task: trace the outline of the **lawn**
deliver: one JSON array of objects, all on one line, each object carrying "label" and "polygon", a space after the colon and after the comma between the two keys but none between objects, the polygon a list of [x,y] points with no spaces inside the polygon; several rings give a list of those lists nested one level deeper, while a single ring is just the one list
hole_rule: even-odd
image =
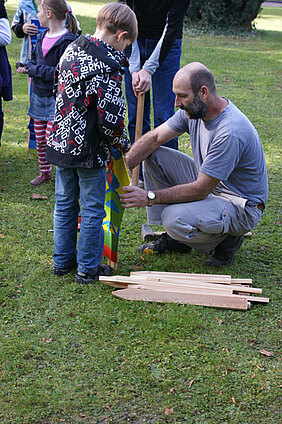
[{"label": "lawn", "polygon": [[[28,182],[38,174],[36,151],[27,152],[27,80],[15,72],[15,62],[19,60],[20,40],[15,38],[7,49],[13,72],[14,101],[4,103],[5,123],[0,152],[1,174],[0,250],[1,254],[0,301],[1,318],[0,337],[0,371],[1,377],[0,422],[15,424],[135,423],[212,424],[277,424],[279,420],[279,329],[281,323],[279,295],[281,218],[279,214],[281,171],[279,159],[281,135],[281,68],[282,8],[265,8],[257,20],[258,35],[244,38],[221,36],[195,36],[185,33],[183,43],[182,65],[192,61],[201,61],[212,70],[215,76],[219,93],[231,99],[251,120],[259,132],[266,155],[270,191],[267,207],[259,224],[237,254],[233,266],[217,270],[203,266],[204,255],[193,251],[190,255],[170,253],[145,257],[137,253],[141,226],[146,220],[145,210],[126,210],[120,237],[119,262],[115,274],[128,275],[131,270],[153,270],[229,274],[236,278],[252,278],[255,287],[262,287],[264,296],[270,297],[269,305],[258,305],[245,312],[175,304],[160,304],[121,301],[112,296],[110,288],[98,284],[82,287],[75,283],[75,272],[61,278],[52,275],[54,182],[33,189]],[[72,1],[84,33],[94,32],[96,11],[105,1]],[[16,9],[17,0],[8,0],[6,6],[10,21]],[[180,148],[189,153],[188,136],[181,136]],[[49,197],[45,201],[31,200],[33,192]],[[271,357],[260,354],[263,349],[272,352]]]}]

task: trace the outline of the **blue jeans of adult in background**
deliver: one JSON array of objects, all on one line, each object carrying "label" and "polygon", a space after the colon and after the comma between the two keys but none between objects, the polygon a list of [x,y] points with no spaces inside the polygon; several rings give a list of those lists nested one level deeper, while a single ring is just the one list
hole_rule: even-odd
[{"label": "blue jeans of adult in background", "polygon": [[[105,216],[104,206],[105,196],[105,182],[106,174],[105,169],[67,168],[56,167],[55,198],[56,201],[54,215],[54,266],[60,268],[68,268],[77,261],[79,271],[87,273],[95,273],[102,259],[104,240],[104,232],[102,226],[102,222]],[[77,232],[79,205],[80,198],[81,220],[81,225],[78,243],[77,246]]]},{"label": "blue jeans of adult in background", "polygon": [[[175,112],[174,106],[175,102],[175,96],[172,90],[173,79],[180,66],[181,48],[182,40],[177,38],[169,53],[164,61],[152,76],[152,99],[154,115],[154,128],[160,125],[172,116]],[[135,142],[135,130],[137,107],[137,99],[133,92],[131,75],[128,68],[125,68],[125,83],[126,97],[128,105],[128,130],[131,143]],[[141,68],[150,56],[157,44],[158,40],[149,39],[138,37],[138,44],[140,52]],[[143,128],[143,134],[151,130],[150,112],[151,108],[150,89],[145,96]],[[176,138],[171,140],[164,145],[171,148],[178,149],[178,139]]]}]

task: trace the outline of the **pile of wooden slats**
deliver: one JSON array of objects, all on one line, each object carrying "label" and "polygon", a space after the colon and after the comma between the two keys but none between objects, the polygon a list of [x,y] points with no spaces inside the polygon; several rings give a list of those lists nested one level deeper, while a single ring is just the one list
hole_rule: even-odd
[{"label": "pile of wooden slats", "polygon": [[235,279],[228,275],[198,274],[167,272],[143,271],[138,272],[131,272],[130,276],[99,276],[100,283],[101,282],[121,290],[116,290],[111,293],[118,298],[130,300],[137,300],[166,303],[167,302],[197,305],[222,308],[245,310],[250,309],[253,302],[268,303],[270,298],[254,296],[263,293],[261,288],[251,287],[252,279]]}]

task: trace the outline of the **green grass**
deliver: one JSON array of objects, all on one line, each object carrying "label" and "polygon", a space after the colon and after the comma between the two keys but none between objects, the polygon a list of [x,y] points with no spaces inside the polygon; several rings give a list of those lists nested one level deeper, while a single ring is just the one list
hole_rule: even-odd
[{"label": "green grass", "polygon": [[[27,85],[25,76],[15,74],[15,62],[19,59],[20,40],[14,38],[8,52],[13,71],[14,101],[5,104],[5,124],[0,153],[1,169],[1,221],[0,334],[1,342],[0,369],[1,379],[0,422],[13,424],[24,423],[44,424],[63,423],[128,423],[277,424],[279,420],[279,329],[281,322],[279,303],[281,219],[279,215],[281,170],[279,160],[281,131],[281,8],[264,9],[257,23],[258,33],[256,37],[184,36],[182,65],[195,60],[205,63],[215,75],[219,92],[232,100],[251,120],[258,130],[266,153],[270,192],[268,204],[262,219],[251,238],[246,240],[236,257],[232,267],[219,270],[206,268],[203,264],[204,255],[194,252],[190,255],[169,254],[144,257],[136,252],[140,239],[140,227],[146,219],[144,210],[130,210],[125,212],[120,239],[119,263],[116,274],[127,275],[135,269],[230,274],[235,278],[253,278],[254,286],[263,288],[263,295],[271,298],[270,305],[258,305],[245,312],[172,304],[157,304],[121,301],[113,297],[109,287],[97,285],[82,288],[74,282],[75,273],[59,278],[52,274],[52,214],[54,206],[54,182],[33,189],[28,183],[39,172],[35,151],[27,152]],[[72,2],[84,32],[94,32],[95,21],[90,15],[101,2]],[[6,4],[10,19],[15,11],[17,0],[9,0]],[[48,195],[48,201],[30,200],[33,192]],[[187,136],[182,136],[180,144],[182,150],[189,152]],[[259,354],[262,349],[274,352],[272,358]],[[274,28],[273,21],[280,23]]]}]

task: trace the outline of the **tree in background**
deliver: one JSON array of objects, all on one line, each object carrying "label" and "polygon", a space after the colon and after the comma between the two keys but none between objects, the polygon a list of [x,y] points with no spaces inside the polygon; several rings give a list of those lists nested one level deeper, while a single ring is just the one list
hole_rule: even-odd
[{"label": "tree in background", "polygon": [[232,30],[236,31],[240,30],[251,31],[253,28],[253,21],[256,17],[261,9],[261,5],[264,0],[190,0],[186,15],[186,24],[201,29]]}]

